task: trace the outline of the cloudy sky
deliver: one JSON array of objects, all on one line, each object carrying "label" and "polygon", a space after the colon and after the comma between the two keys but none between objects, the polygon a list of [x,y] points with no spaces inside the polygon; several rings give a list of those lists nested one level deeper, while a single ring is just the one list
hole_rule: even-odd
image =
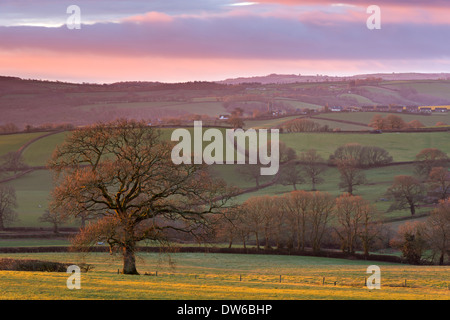
[{"label": "cloudy sky", "polygon": [[[28,78],[83,82],[108,82],[137,80],[173,82],[197,80],[221,80],[227,78],[275,73],[344,75],[381,72],[450,72],[450,0],[389,0],[363,1],[349,0],[344,2],[324,0],[258,0],[245,2],[236,0],[133,0],[125,1],[69,0],[0,0],[0,74]],[[366,22],[371,15],[366,8],[375,3],[381,10],[381,30],[368,30]],[[81,11],[81,29],[69,29],[67,7],[77,5]]]}]

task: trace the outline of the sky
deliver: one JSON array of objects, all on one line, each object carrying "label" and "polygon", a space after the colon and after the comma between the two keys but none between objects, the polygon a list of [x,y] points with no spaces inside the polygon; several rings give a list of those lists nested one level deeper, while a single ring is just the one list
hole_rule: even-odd
[{"label": "sky", "polygon": [[[239,77],[268,75],[273,73],[310,75],[321,74],[342,76],[356,74],[394,72],[450,72],[450,0],[414,0],[333,1],[325,0],[258,0],[245,2],[237,0],[132,0],[126,1],[68,0],[0,0],[0,75],[16,76],[24,78],[82,82],[108,83],[122,81],[159,81],[164,82],[213,81]],[[79,7],[80,29],[72,28],[77,21],[76,12],[67,9],[72,5]],[[370,23],[379,22],[380,29],[368,28],[368,19]],[[367,9],[372,5],[378,6],[380,15]]]}]

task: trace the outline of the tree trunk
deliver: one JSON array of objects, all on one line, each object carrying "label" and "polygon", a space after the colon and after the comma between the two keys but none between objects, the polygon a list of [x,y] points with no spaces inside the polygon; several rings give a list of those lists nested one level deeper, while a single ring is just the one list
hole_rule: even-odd
[{"label": "tree trunk", "polygon": [[139,275],[136,268],[136,262],[134,248],[133,248],[129,246],[125,246],[123,249],[123,274],[135,275]]},{"label": "tree trunk", "polygon": [[83,216],[81,216],[81,222],[80,229],[84,229],[86,225],[86,218]]},{"label": "tree trunk", "polygon": [[255,234],[257,247],[258,251],[260,248],[259,237],[257,232]]},{"label": "tree trunk", "polygon": [[410,211],[412,216],[416,215],[415,214],[415,208],[414,204],[411,204],[410,207]]},{"label": "tree trunk", "polygon": [[350,195],[353,195],[353,186],[350,184],[349,183],[347,190]]}]

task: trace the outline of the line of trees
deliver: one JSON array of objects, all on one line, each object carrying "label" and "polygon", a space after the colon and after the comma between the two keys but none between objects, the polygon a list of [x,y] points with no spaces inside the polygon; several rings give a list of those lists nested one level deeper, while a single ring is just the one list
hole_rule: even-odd
[{"label": "line of trees", "polygon": [[311,248],[313,252],[320,252],[323,248],[324,244],[338,246],[346,253],[354,254],[357,249],[362,249],[367,256],[382,233],[382,226],[377,221],[377,213],[374,207],[366,200],[359,196],[354,196],[346,193],[336,198],[326,192],[314,191],[310,192],[301,190],[278,196],[259,196],[250,198],[241,205],[231,210],[217,221],[217,233],[219,241],[228,241],[230,248],[235,241],[242,243],[245,249],[251,239],[259,250],[262,246],[267,249],[272,247],[279,248],[285,247],[303,251],[307,248]]},{"label": "line of trees", "polygon": [[409,122],[405,122],[400,116],[392,114],[388,115],[384,118],[382,115],[376,114],[372,119],[368,125],[373,128],[377,130],[392,130],[413,129],[422,128],[426,126],[418,120],[413,120]]},{"label": "line of trees", "polygon": [[406,259],[409,264],[421,264],[425,262],[429,263],[436,261],[439,265],[443,265],[445,261],[445,256],[450,257],[450,197],[444,200],[440,200],[438,206],[433,210],[428,218],[422,222],[417,221],[413,222],[408,222],[400,226],[398,232],[398,236],[391,241],[391,246],[398,248]]}]

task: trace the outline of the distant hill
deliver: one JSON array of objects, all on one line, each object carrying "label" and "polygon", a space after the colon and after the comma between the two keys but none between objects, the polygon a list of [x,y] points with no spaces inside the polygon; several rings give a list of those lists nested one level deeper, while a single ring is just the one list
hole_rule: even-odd
[{"label": "distant hill", "polygon": [[194,81],[183,83],[137,82],[120,82],[111,84],[77,83],[28,79],[22,79],[15,77],[0,77],[0,126],[12,124],[21,129],[58,124],[68,124],[76,126],[111,120],[121,117],[150,121],[163,119],[168,120],[199,118],[209,118],[213,120],[222,114],[229,114],[236,108],[242,109],[246,118],[274,111],[282,111],[278,114],[292,114],[299,111],[322,109],[326,106],[405,105],[427,106],[450,105],[450,74],[391,73],[393,74],[372,74],[343,77],[288,75],[280,75],[274,74],[262,77],[239,78],[215,82]]},{"label": "distant hill", "polygon": [[341,77],[337,76],[317,75],[300,75],[290,74],[292,75],[284,74],[272,74],[265,76],[243,77],[228,79],[219,82],[217,83],[232,84],[249,83],[272,84],[281,84],[301,82],[315,82],[338,81],[348,81],[354,79],[377,78],[388,81],[413,80],[450,80],[450,73],[379,73],[377,74],[365,74],[350,76],[343,76]]}]

